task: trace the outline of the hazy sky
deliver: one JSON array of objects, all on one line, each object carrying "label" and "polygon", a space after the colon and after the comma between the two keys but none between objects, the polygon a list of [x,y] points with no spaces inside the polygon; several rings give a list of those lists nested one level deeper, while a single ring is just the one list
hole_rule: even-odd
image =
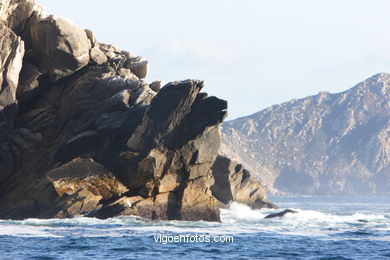
[{"label": "hazy sky", "polygon": [[208,82],[204,91],[229,101],[229,119],[251,114],[271,105],[315,94],[321,91],[339,92],[345,90],[372,75],[381,72],[390,72],[390,0],[384,0],[204,0],[191,1],[175,0],[109,0],[70,0],[64,1],[36,0],[51,13],[71,19],[79,26],[93,30],[99,42],[114,44],[120,48],[142,56],[149,60],[151,68],[147,81],[160,79],[166,82],[180,79],[193,78],[202,79]]}]

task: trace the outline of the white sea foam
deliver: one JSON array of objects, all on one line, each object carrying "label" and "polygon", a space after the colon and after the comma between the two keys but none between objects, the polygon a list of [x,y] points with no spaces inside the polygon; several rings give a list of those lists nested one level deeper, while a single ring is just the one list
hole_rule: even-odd
[{"label": "white sea foam", "polygon": [[[274,220],[284,223],[298,222],[307,223],[338,223],[359,222],[363,222],[367,221],[368,223],[371,221],[376,222],[390,220],[386,214],[375,214],[355,213],[352,215],[339,215],[331,214],[313,210],[303,210],[292,208],[294,210],[298,212],[294,214],[290,213],[286,214],[283,218],[278,218],[270,219],[270,221]],[[264,219],[265,216],[271,213],[282,211],[284,209],[276,209],[268,210],[270,209],[254,210],[250,209],[248,206],[235,202],[230,204],[229,209],[221,209],[221,215],[223,222],[230,222],[233,220],[259,220]]]},{"label": "white sea foam", "polygon": [[372,229],[373,228],[386,232],[390,231],[390,218],[385,214],[370,214],[362,213],[346,214],[342,215],[325,213],[313,210],[303,210],[291,208],[299,213],[291,213],[287,214],[283,217],[268,219],[263,218],[268,214],[278,212],[284,209],[271,210],[267,209],[257,210],[253,210],[246,206],[238,203],[231,203],[229,209],[221,209],[221,216],[223,223],[230,224],[240,224],[242,233],[248,232],[249,233],[255,230],[258,232],[268,232],[291,235],[314,236],[323,237],[338,233],[353,231],[357,229],[366,228]]},{"label": "white sea foam", "polygon": [[224,220],[228,222],[231,220],[243,220],[241,219],[250,220],[254,220],[263,219],[266,215],[262,212],[258,210],[253,210],[248,206],[237,202],[233,202],[229,204],[229,209],[221,209],[221,217],[223,221],[225,221]]},{"label": "white sea foam", "polygon": [[264,233],[306,236],[314,236],[326,239],[335,233],[352,232],[362,230],[374,230],[381,233],[385,237],[390,236],[390,220],[389,213],[377,214],[370,214],[359,212],[351,214],[333,214],[312,210],[293,209],[299,213],[287,214],[283,217],[270,219],[263,219],[268,214],[281,211],[284,209],[270,209],[252,210],[248,206],[235,202],[230,204],[229,209],[221,209],[221,217],[222,223],[205,222],[201,221],[196,222],[178,221],[154,221],[146,220],[136,217],[120,217],[103,220],[93,218],[81,217],[70,219],[28,219],[21,221],[0,221],[0,235],[11,236],[52,237],[71,236],[84,237],[112,237],[135,236],[151,236],[162,233],[173,233],[222,234],[239,234]]},{"label": "white sea foam", "polygon": [[6,236],[27,237],[61,237],[61,236],[53,234],[51,234],[48,230],[38,227],[27,226],[21,225],[2,225],[1,223],[0,228],[0,236]]}]

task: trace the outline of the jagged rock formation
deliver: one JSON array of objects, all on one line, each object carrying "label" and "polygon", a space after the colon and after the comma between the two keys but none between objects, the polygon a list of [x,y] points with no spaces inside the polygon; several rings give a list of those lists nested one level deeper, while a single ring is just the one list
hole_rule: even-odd
[{"label": "jagged rock formation", "polygon": [[260,179],[272,191],[299,194],[390,194],[390,74],[381,73],[370,78],[347,91],[335,94],[323,93],[313,96],[270,107],[253,115],[224,123],[223,128],[223,145],[222,153],[230,156],[244,163],[253,173],[261,173]]},{"label": "jagged rock formation", "polygon": [[220,132],[219,125],[226,116],[227,102],[201,92],[204,82],[193,80],[169,83],[164,86],[158,81],[148,84],[143,79],[148,73],[148,61],[110,45],[99,43],[90,30],[83,30],[68,20],[48,14],[32,0],[0,0],[0,6],[0,127],[0,218],[55,217],[68,217],[83,215],[105,218],[120,215],[136,215],[152,219],[219,220],[219,211],[210,189],[214,181],[210,169],[216,157],[220,144]]},{"label": "jagged rock formation", "polygon": [[254,209],[269,208],[278,208],[266,198],[266,190],[260,182],[252,177],[249,171],[245,169],[242,165],[226,157],[219,155],[215,161],[211,169],[215,182],[211,188],[212,193],[217,200],[225,205],[232,201],[240,202],[249,206]]}]

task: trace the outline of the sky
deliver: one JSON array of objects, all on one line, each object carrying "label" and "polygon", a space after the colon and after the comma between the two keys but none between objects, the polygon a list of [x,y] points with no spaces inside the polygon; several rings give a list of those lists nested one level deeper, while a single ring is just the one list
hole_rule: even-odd
[{"label": "sky", "polygon": [[135,54],[142,56],[149,61],[150,69],[147,81],[162,80],[166,82],[191,78],[205,80],[206,84],[204,91],[228,101],[229,107],[229,119],[250,115],[269,106],[291,100],[317,94],[322,91],[340,92],[350,88],[369,77],[380,72],[390,72],[390,1],[386,0],[214,0],[136,0],[69,0],[65,1],[37,0],[50,13],[70,19],[81,27],[91,29],[99,42],[109,43]]}]

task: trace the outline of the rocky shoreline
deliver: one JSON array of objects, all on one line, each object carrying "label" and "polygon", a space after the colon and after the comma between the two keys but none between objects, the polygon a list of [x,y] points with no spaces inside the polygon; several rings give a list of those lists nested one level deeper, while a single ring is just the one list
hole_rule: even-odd
[{"label": "rocky shoreline", "polygon": [[[213,194],[213,187],[221,186],[212,170],[221,142],[220,126],[227,113],[227,102],[202,92],[205,83],[196,79],[169,83],[163,86],[159,80],[149,84],[145,80],[149,67],[147,60],[111,45],[99,43],[91,31],[82,29],[66,19],[47,14],[45,10],[32,0],[0,0],[0,42],[2,47],[0,59],[0,219],[46,218],[64,218],[82,215],[101,218],[107,218],[122,215],[134,215],[150,219],[166,219],[220,221],[218,203]],[[260,183],[251,180],[250,188],[237,187],[230,192],[249,194],[219,199],[225,203],[236,198],[244,198],[239,201],[255,207],[275,207],[266,199],[265,192]],[[249,177],[242,171],[235,171],[235,178],[241,178],[247,182]]]}]

